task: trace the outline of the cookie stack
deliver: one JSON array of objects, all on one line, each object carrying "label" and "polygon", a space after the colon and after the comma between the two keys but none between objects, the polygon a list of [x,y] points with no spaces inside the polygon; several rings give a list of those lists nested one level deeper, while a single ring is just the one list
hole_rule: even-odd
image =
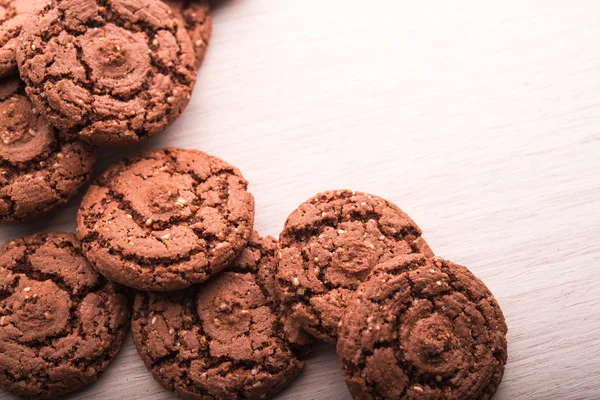
[{"label": "cookie stack", "polygon": [[[87,190],[76,217],[77,234],[41,233],[10,241],[0,248],[0,387],[22,397],[53,398],[93,383],[118,352],[130,323],[136,348],[155,380],[184,399],[263,399],[272,397],[299,375],[317,339],[336,344],[350,392],[355,399],[489,399],[501,382],[507,357],[506,326],[499,305],[484,284],[465,268],[435,256],[414,221],[393,203],[373,195],[343,190],[320,193],[299,206],[288,218],[278,240],[254,232],[254,199],[240,170],[224,161],[197,150],[166,148],[133,155],[109,167]],[[5,78],[0,84],[1,134],[0,221],[13,222],[35,218],[68,201],[88,179],[94,166],[94,145],[128,145],[164,131],[186,108],[210,35],[209,5],[204,1],[112,0],[55,0],[36,4],[34,0],[6,0],[0,71]]]}]

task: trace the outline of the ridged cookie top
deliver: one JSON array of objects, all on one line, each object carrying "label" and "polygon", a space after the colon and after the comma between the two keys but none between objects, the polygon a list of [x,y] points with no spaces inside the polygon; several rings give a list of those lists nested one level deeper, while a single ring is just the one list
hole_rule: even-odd
[{"label": "ridged cookie top", "polygon": [[438,257],[428,259],[420,255],[406,255],[390,260],[376,267],[368,279],[359,286],[344,315],[336,349],[343,364],[343,374],[354,399],[414,399],[485,400],[491,398],[501,381],[507,359],[506,324],[497,301],[485,285],[464,267]]},{"label": "ridged cookie top", "polygon": [[178,293],[139,293],[136,297],[133,321],[133,335],[138,351],[157,380],[183,398],[254,399],[268,398],[283,388],[300,373],[304,365],[297,351],[304,353],[288,335],[284,315],[276,297],[272,295],[272,270],[275,263],[276,241],[270,237],[262,238],[254,232],[248,245],[234,263],[225,271],[202,285]]},{"label": "ridged cookie top", "polygon": [[254,203],[252,195],[247,190],[247,183],[238,170],[222,160],[199,151],[169,148],[148,151],[115,164],[102,174],[86,193],[77,216],[77,233],[83,244],[84,251],[92,263],[102,274],[119,283],[142,290],[177,290],[205,280],[223,269],[236,258],[248,241],[254,223]]},{"label": "ridged cookie top", "polygon": [[52,128],[24,94],[22,83],[16,78],[5,78],[0,83],[0,222],[14,222],[34,218],[68,201],[88,179],[95,163],[95,155],[92,146],[77,139],[65,138]]},{"label": "ridged cookie top", "polygon": [[127,299],[113,283],[108,282],[92,268],[83,256],[78,242],[74,235],[63,233],[41,233],[12,241],[0,247],[0,387],[22,397],[50,398],[72,391],[96,380],[96,376],[106,368],[121,346],[128,323]]},{"label": "ridged cookie top", "polygon": [[173,16],[170,8],[159,0],[53,0],[46,5],[37,16],[29,18],[23,26],[17,58],[21,75],[27,85],[27,93],[43,115],[57,128],[77,135],[90,143],[116,145],[132,143],[161,132],[178,117],[189,102],[196,75],[194,52],[191,41],[182,23]]},{"label": "ridged cookie top", "polygon": [[330,191],[318,195],[305,202],[288,217],[279,241],[280,257],[277,280],[283,300],[292,310],[292,316],[311,334],[324,340],[334,342],[337,335],[337,327],[346,306],[355,289],[368,275],[374,266],[381,262],[398,255],[419,252],[432,255],[431,251],[421,236],[421,231],[411,218],[394,205],[379,197],[365,193],[346,191]]}]

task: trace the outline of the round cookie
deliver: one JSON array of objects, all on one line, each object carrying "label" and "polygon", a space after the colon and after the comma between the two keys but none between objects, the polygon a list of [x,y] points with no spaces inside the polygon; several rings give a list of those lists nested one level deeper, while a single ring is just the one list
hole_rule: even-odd
[{"label": "round cookie", "polygon": [[113,165],[90,187],[82,202],[77,218],[77,232],[86,255],[96,269],[112,281],[141,290],[168,291],[182,289],[205,280],[231,263],[245,246],[251,233],[254,220],[254,201],[239,170],[219,159],[199,151],[169,148],[158,150],[151,150]]},{"label": "round cookie", "polygon": [[205,55],[211,37],[212,29],[212,22],[210,14],[210,5],[208,0],[165,0],[165,2],[171,9],[175,17],[182,21],[189,35],[193,45],[196,59],[196,67],[200,67]]},{"label": "round cookie", "polygon": [[384,199],[364,193],[347,191],[331,191],[319,194],[305,202],[289,216],[280,237],[280,260],[277,275],[278,288],[285,304],[292,310],[292,317],[307,331],[315,337],[331,342],[336,340],[339,322],[354,290],[366,278],[373,267],[381,262],[398,255],[412,253],[423,253],[429,256],[434,256],[426,242],[421,237],[421,230],[408,216],[397,207]]},{"label": "round cookie", "polygon": [[343,364],[343,374],[353,398],[363,400],[408,399],[485,400],[491,398],[501,382],[507,357],[506,324],[498,303],[485,285],[464,267],[437,257],[429,260],[421,255],[406,255],[390,260],[376,267],[368,279],[360,285],[343,318],[337,345],[338,354]]},{"label": "round cookie", "polygon": [[272,294],[274,287],[271,273],[275,263],[276,241],[269,237],[263,239],[254,233],[248,245],[234,264],[227,270],[200,286],[191,288],[184,292],[166,293],[138,293],[135,300],[132,330],[135,343],[139,353],[157,381],[183,398],[198,399],[265,399],[280,391],[300,373],[304,365],[288,338],[282,322],[280,305]]},{"label": "round cookie", "polygon": [[129,323],[129,316],[126,298],[115,285],[109,282],[93,270],[81,253],[80,246],[74,235],[65,233],[41,233],[14,240],[0,247],[0,388],[19,396],[30,398],[52,398],[78,389],[95,381],[100,373],[105,370],[121,346]]},{"label": "round cookie", "polygon": [[40,115],[24,94],[21,82],[16,78],[7,78],[0,81],[0,222],[16,222],[37,217],[65,203],[76,194],[78,190],[88,179],[95,163],[95,153],[91,146],[79,140],[61,137]]},{"label": "round cookie", "polygon": [[167,5],[158,0],[50,0],[35,18],[29,18],[23,26],[20,44],[17,49],[17,60],[21,75],[27,85],[27,93],[40,112],[57,128],[97,145],[119,145],[130,144],[160,133],[180,115],[189,102],[196,77],[194,49],[183,24],[175,18]]},{"label": "round cookie", "polygon": [[6,77],[14,74],[17,70],[16,56],[15,53],[18,42],[19,35],[24,22],[30,13],[42,8],[45,3],[43,0],[0,0],[0,78]]}]

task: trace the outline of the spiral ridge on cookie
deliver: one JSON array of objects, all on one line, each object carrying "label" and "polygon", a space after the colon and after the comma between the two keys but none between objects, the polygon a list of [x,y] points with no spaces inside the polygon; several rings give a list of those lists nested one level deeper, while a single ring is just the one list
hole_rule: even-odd
[{"label": "spiral ridge on cookie", "polygon": [[261,399],[268,398],[282,389],[300,373],[304,365],[298,354],[306,352],[289,338],[279,301],[272,295],[273,285],[271,271],[275,263],[276,241],[270,237],[262,238],[254,231],[248,245],[237,259],[228,269],[202,285],[173,293],[140,293],[136,296],[132,326],[134,341],[141,356],[157,381],[183,398],[205,399]]},{"label": "spiral ridge on cookie", "polygon": [[17,49],[17,60],[21,75],[27,85],[27,93],[40,112],[56,127],[96,145],[121,145],[134,143],[161,132],[180,115],[189,102],[196,77],[194,50],[186,30],[167,5],[158,0],[52,0],[37,14],[26,21],[22,29],[20,44]]},{"label": "spiral ridge on cookie", "polygon": [[129,317],[126,298],[117,286],[107,281],[93,270],[81,253],[79,243],[73,234],[62,233],[41,233],[14,240],[0,247],[0,388],[23,397],[50,398],[73,391],[96,380],[98,374],[104,370],[118,351],[125,335]]},{"label": "spiral ridge on cookie", "polygon": [[292,311],[292,317],[305,329],[315,337],[335,343],[339,323],[348,302],[354,291],[376,264],[398,255],[417,252],[433,255],[426,242],[421,236],[421,231],[411,218],[394,205],[379,197],[364,193],[343,190],[320,193],[301,205],[288,217],[279,239],[279,265],[277,273],[278,287],[284,302]]},{"label": "spiral ridge on cookie", "polygon": [[142,290],[166,291],[182,289],[203,281],[222,270],[237,257],[248,241],[254,222],[254,199],[247,189],[247,182],[236,168],[217,158],[196,150],[169,148],[147,151],[117,163],[104,172],[90,188],[84,197],[77,216],[77,232],[86,255],[97,270],[115,282]]},{"label": "spiral ridge on cookie", "polygon": [[337,345],[338,354],[342,361],[344,377],[354,399],[422,399],[483,400],[491,398],[501,381],[507,359],[506,324],[498,303],[486,286],[464,267],[438,257],[428,259],[420,255],[408,255],[395,258],[377,266],[367,280],[360,285],[343,318]]},{"label": "spiral ridge on cookie", "polygon": [[95,161],[94,149],[86,143],[76,139],[64,137],[50,126],[24,94],[22,83],[16,78],[6,78],[0,82],[0,222],[16,222],[37,217],[67,202],[90,177]]}]

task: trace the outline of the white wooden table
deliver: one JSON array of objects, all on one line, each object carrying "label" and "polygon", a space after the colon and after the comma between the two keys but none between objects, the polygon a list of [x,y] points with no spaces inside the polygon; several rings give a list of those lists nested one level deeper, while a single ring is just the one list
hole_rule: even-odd
[{"label": "white wooden table", "polygon": [[[239,166],[249,181],[257,206],[256,228],[263,234],[278,235],[288,214],[304,200],[321,190],[340,188],[369,191],[394,201],[417,221],[436,254],[470,267],[493,291],[504,310],[509,328],[509,363],[496,399],[600,399],[600,3],[595,0],[416,1],[292,0],[222,0],[214,11],[214,36],[191,103],[183,116],[167,133],[139,147],[174,145],[201,149]],[[69,399],[170,399],[175,397],[154,382],[129,340],[110,369],[95,384]],[[303,375],[281,395],[281,399],[349,399],[333,348],[323,345],[309,361]],[[63,210],[39,222],[0,228],[0,241],[41,230],[73,230],[78,198]],[[102,151],[99,172],[111,161],[137,149]],[[0,400],[13,399],[2,392]]]}]

